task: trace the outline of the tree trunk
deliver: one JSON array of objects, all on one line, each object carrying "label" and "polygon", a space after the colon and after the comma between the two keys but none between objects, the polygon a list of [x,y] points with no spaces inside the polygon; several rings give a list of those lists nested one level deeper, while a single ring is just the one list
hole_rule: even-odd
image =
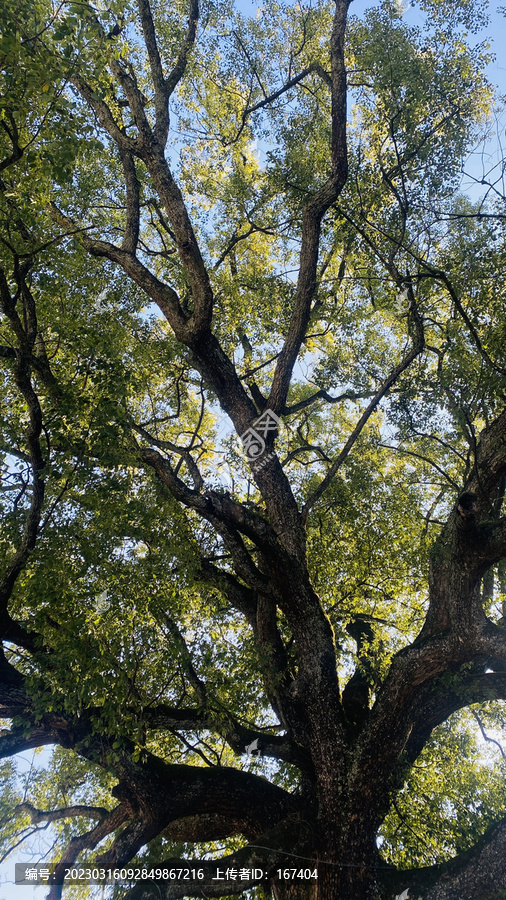
[{"label": "tree trunk", "polygon": [[281,880],[273,883],[272,887],[274,900],[319,900],[319,886],[317,880],[300,881],[299,880]]},{"label": "tree trunk", "polygon": [[284,880],[276,881],[273,885],[273,893],[275,900],[379,900],[380,896],[377,880],[373,869],[368,867],[358,867],[353,864],[327,864],[321,859],[318,868],[318,880]]},{"label": "tree trunk", "polygon": [[[350,816],[341,829],[340,837],[326,833],[324,840],[324,846],[314,853],[316,859],[315,864],[301,858],[286,859],[285,867],[280,871],[290,877],[278,879],[273,883],[273,893],[276,900],[379,900],[381,895],[379,873],[376,867],[382,865],[377,849],[374,836],[368,826],[366,835],[356,827],[356,822]],[[291,879],[292,871],[312,873],[317,869],[317,879]]]}]

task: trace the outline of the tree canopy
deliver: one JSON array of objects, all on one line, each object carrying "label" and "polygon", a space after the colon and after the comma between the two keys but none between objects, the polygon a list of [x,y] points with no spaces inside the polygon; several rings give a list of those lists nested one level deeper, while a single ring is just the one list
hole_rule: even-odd
[{"label": "tree canopy", "polygon": [[[58,900],[67,868],[140,869],[149,874],[106,889],[129,900],[236,896],[284,900],[497,900],[506,895],[506,804],[501,730],[506,724],[506,519],[501,513],[506,481],[506,369],[505,220],[502,160],[474,177],[479,188],[463,192],[462,167],[493,125],[500,104],[485,74],[491,51],[481,38],[486,22],[483,4],[468,0],[422,0],[423,26],[409,25],[400,2],[381,0],[359,18],[349,0],[265,1],[248,15],[230,0],[5,0],[0,16],[0,577],[1,853],[50,825],[55,876],[48,897]],[[49,763],[19,778],[12,756],[42,746],[54,748]]]}]

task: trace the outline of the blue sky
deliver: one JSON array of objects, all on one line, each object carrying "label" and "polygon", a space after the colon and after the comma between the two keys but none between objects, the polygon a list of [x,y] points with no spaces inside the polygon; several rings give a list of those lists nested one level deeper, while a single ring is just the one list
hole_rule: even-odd
[{"label": "blue sky", "polygon": [[[506,95],[506,55],[502,49],[506,46],[506,15],[500,11],[501,3],[493,2],[488,5],[490,20],[490,25],[481,32],[477,39],[490,38],[491,47],[497,57],[495,61],[490,64],[489,71],[490,80],[499,86],[502,92]],[[411,25],[423,26],[425,17],[417,4],[413,6],[406,4],[406,8],[403,19]],[[256,12],[262,5],[262,0],[237,0],[236,7],[246,14],[254,16]],[[368,0],[352,0],[349,12],[360,17],[368,9],[372,8],[377,4]],[[482,3],[483,8],[488,4]]]},{"label": "blue sky", "polygon": [[[506,54],[504,50],[506,46],[506,14],[500,10],[506,8],[497,0],[488,3],[484,0],[481,4],[482,10],[487,10],[491,22],[480,32],[471,38],[475,42],[487,41],[494,56],[487,70],[489,81],[498,88],[498,95],[506,99]],[[481,197],[483,190],[473,183],[473,179],[482,178],[484,170],[490,169],[499,159],[503,160],[506,143],[506,112],[491,125],[489,139],[485,145],[481,144],[469,158],[464,169],[471,177],[463,177],[461,189],[476,201]],[[426,17],[416,2],[412,4],[409,0],[396,0],[405,7],[403,17],[409,25],[423,27]],[[262,4],[263,0],[236,0],[236,7],[248,15],[255,16]],[[365,11],[379,4],[373,0],[352,0],[349,13],[361,17]],[[312,0],[300,0],[303,6],[308,6]]]}]

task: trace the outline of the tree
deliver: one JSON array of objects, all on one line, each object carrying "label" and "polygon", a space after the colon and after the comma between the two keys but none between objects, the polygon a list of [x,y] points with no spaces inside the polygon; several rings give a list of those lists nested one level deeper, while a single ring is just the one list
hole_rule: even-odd
[{"label": "tree", "polygon": [[[501,514],[506,472],[504,218],[500,175],[484,174],[482,198],[458,193],[463,161],[494,113],[493,93],[484,76],[488,49],[473,37],[485,23],[479,4],[426,0],[424,30],[407,26],[398,5],[386,0],[359,19],[348,14],[349,0],[293,5],[267,0],[252,19],[214,0],[90,3],[6,2],[2,15],[0,355],[2,364],[1,688],[1,758],[35,747],[57,745],[49,768],[29,775],[21,794],[10,762],[4,763],[3,840],[7,849],[42,824],[55,827],[56,882],[77,859],[103,868],[196,869],[189,881],[147,878],[121,890],[128,899],[273,895],[278,900],[406,900],[499,900],[506,888],[503,748],[493,735],[504,723],[506,636],[504,627],[506,520]],[[491,765],[481,762],[477,733],[503,754]]]}]

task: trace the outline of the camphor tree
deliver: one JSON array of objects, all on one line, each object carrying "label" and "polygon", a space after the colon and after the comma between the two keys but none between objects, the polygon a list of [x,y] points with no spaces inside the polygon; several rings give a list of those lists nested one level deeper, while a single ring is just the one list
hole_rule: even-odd
[{"label": "camphor tree", "polygon": [[[0,321],[1,439],[0,709],[3,786],[0,813],[3,854],[50,824],[57,880],[74,861],[104,868],[197,869],[191,880],[146,880],[113,889],[131,900],[247,896],[297,900],[499,900],[506,890],[506,805],[501,731],[506,693],[505,567],[506,519],[500,517],[506,473],[506,298],[502,166],[483,172],[480,196],[459,194],[463,161],[494,121],[495,99],[484,75],[488,52],[477,36],[485,24],[481,3],[423,0],[423,28],[409,27],[398,4],[383,0],[358,19],[346,0],[298,4],[267,0],[246,16],[226,0],[98,0],[5,0],[2,8]],[[18,780],[10,756],[41,746],[54,747],[50,761]]]}]

